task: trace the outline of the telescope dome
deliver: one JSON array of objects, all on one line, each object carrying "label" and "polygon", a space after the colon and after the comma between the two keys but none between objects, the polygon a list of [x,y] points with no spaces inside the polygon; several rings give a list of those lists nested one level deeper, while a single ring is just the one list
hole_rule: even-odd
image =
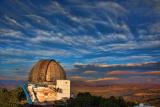
[{"label": "telescope dome", "polygon": [[59,63],[54,60],[41,60],[39,61],[35,64],[31,70],[30,74],[29,75],[29,82],[34,83],[55,83],[56,80],[64,80],[66,79],[66,75],[64,70]]}]

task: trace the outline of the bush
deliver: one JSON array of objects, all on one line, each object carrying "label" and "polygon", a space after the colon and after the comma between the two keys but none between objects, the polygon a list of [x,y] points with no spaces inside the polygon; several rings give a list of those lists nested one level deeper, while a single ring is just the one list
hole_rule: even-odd
[{"label": "bush", "polygon": [[0,107],[21,107],[22,106],[21,101],[25,99],[25,98],[22,88],[18,88],[11,90],[10,91],[4,88],[0,88]]},{"label": "bush", "polygon": [[[129,102],[129,103],[124,100],[123,97],[120,97],[116,98],[113,96],[111,96],[111,97],[107,99],[102,97],[97,96],[93,96],[89,93],[88,92],[86,93],[79,93],[75,99],[70,99],[66,102],[65,103],[63,107],[67,107],[65,106],[70,107],[132,107],[136,104]],[[62,107],[63,104],[61,104],[61,107]],[[56,107],[59,107],[57,104]]]}]

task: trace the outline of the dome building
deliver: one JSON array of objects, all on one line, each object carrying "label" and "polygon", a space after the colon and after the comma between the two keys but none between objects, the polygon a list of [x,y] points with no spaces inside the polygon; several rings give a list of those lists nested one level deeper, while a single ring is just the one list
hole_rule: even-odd
[{"label": "dome building", "polygon": [[54,60],[40,60],[34,65],[29,74],[28,80],[28,84],[24,84],[23,89],[26,95],[28,103],[31,104],[38,104],[38,105],[43,103],[48,104],[48,103],[53,102],[57,100],[67,99],[70,98],[70,80],[67,80],[66,78],[66,74],[64,70],[60,64]]},{"label": "dome building", "polygon": [[41,60],[37,62],[33,67],[29,75],[29,82],[34,83],[46,83],[53,84],[57,81],[55,80],[66,80],[66,75],[64,70],[59,63],[54,60]]}]

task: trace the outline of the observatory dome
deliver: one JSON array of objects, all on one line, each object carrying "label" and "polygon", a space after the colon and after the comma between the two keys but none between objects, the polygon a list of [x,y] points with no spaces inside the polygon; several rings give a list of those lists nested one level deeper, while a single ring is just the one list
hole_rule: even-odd
[{"label": "observatory dome", "polygon": [[66,79],[66,75],[64,70],[59,63],[54,60],[41,60],[37,62],[33,67],[29,75],[29,82],[34,83],[55,83],[56,80],[64,80]]}]

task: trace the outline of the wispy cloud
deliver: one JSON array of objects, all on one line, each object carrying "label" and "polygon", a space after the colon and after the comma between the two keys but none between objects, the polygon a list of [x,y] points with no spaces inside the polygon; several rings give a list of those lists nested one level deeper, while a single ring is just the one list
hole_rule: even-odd
[{"label": "wispy cloud", "polygon": [[20,31],[15,30],[11,29],[0,29],[0,37],[9,37],[21,39],[23,38],[23,33]]},{"label": "wispy cloud", "polygon": [[20,56],[24,55],[28,55],[43,56],[49,56],[60,55],[65,56],[66,55],[70,55],[70,53],[65,50],[61,50],[63,49],[59,50],[58,49],[56,50],[57,49],[49,50],[35,50],[37,51],[33,50],[35,51],[31,50],[26,50],[11,48],[6,48],[8,49],[3,49],[3,52],[2,50],[0,54],[3,55],[13,55],[13,53],[17,53],[15,54]]},{"label": "wispy cloud", "polygon": [[89,71],[84,71],[84,74],[97,74],[99,72],[95,71],[87,70]]},{"label": "wispy cloud", "polygon": [[[117,19],[118,18],[124,16],[127,12],[127,10],[119,4],[114,2],[103,2],[101,1],[97,3],[95,2],[89,3],[85,3],[75,2],[75,5],[71,5],[67,6],[67,5],[65,6],[55,1],[53,1],[48,5],[44,7],[44,12],[47,14],[54,14],[58,13],[62,15],[64,15],[70,20],[74,22],[72,23],[78,23],[78,27],[79,27],[83,29],[85,33],[86,32],[88,31],[85,29],[87,26],[97,31],[99,31],[98,30],[95,24],[100,24],[105,26],[112,27],[112,28],[117,30],[121,30],[125,32],[127,32],[131,34],[130,29],[125,22],[120,22],[120,23],[116,21]],[[76,15],[74,11],[75,10],[81,10],[82,14],[86,14],[84,16]],[[97,10],[99,13],[99,15],[96,14]],[[71,9],[74,8],[76,8],[75,9]],[[78,28],[76,29],[79,30]],[[72,30],[71,28],[70,30]],[[52,11],[53,10],[55,11]],[[93,12],[94,11],[96,12]],[[105,18],[102,18],[103,17]]]},{"label": "wispy cloud", "polygon": [[107,72],[107,75],[137,75],[142,73],[140,72],[128,71],[110,71],[112,72]]},{"label": "wispy cloud", "polygon": [[105,73],[108,75],[115,75],[113,76],[118,75],[132,75],[130,76],[135,75],[144,75],[142,76],[147,75],[158,75],[156,76],[160,75],[160,71],[152,71],[144,72],[130,71],[120,71],[116,70],[118,71],[113,71]]},{"label": "wispy cloud", "polygon": [[81,76],[70,76],[69,79],[74,80],[84,80],[87,79]]},{"label": "wispy cloud", "polygon": [[21,24],[13,18],[10,17],[6,15],[3,17],[7,20],[5,21],[12,26],[16,26],[22,28],[23,28],[23,25]]},{"label": "wispy cloud", "polygon": [[47,19],[46,18],[39,15],[34,14],[30,14],[25,16],[32,20],[32,22],[38,24],[42,26],[46,26],[47,28],[54,29],[54,25]]},{"label": "wispy cloud", "polygon": [[100,78],[91,80],[87,80],[87,82],[96,82],[109,81],[115,81],[120,80],[120,78],[112,77],[107,77],[105,78]]},{"label": "wispy cloud", "polygon": [[153,71],[149,72],[144,72],[144,74],[151,75],[160,75],[160,71]]}]

